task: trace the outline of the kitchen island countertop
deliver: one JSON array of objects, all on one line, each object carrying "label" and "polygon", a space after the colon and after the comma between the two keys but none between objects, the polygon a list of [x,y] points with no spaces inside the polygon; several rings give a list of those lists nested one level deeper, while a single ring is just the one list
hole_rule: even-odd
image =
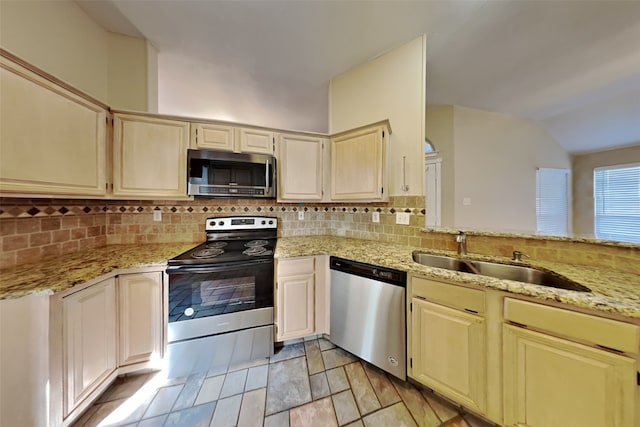
[{"label": "kitchen island countertop", "polygon": [[6,269],[0,270],[0,299],[18,298],[32,294],[51,294],[67,290],[77,285],[117,270],[145,267],[164,267],[169,259],[197,245],[197,243],[165,243],[161,244],[140,244],[110,245],[71,253],[47,260],[20,265]]},{"label": "kitchen island countertop", "polygon": [[415,250],[451,256],[457,256],[456,252],[435,250],[427,248],[405,246],[391,243],[333,236],[301,236],[279,238],[275,253],[275,259],[303,256],[331,255],[352,260],[395,269],[432,278],[476,286],[557,302],[590,310],[603,312],[640,320],[640,276],[602,267],[556,263],[533,260],[525,262],[515,262],[503,257],[489,257],[469,253],[466,258],[543,268],[554,271],[566,277],[590,288],[593,292],[578,292],[471,274],[424,266],[413,261],[411,253]]}]

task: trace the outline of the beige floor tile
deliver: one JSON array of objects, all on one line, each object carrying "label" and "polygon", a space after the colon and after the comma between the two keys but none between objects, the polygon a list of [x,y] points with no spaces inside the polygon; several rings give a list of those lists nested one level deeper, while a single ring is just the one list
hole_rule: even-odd
[{"label": "beige floor tile", "polygon": [[401,402],[363,417],[364,427],[416,427],[417,425],[405,405]]},{"label": "beige floor tile", "polygon": [[361,414],[364,415],[381,408],[381,406],[362,366],[361,362],[356,362],[345,366],[345,371],[349,380],[357,404]]},{"label": "beige floor tile", "polygon": [[321,372],[325,370],[323,361],[318,341],[314,340],[312,341],[306,341],[304,344],[309,374],[312,375]]},{"label": "beige floor tile", "polygon": [[265,417],[264,422],[264,427],[289,427],[290,415],[288,410],[269,416]]},{"label": "beige floor tile", "polygon": [[326,373],[331,393],[335,393],[351,388],[348,381],[343,367],[338,367],[338,368],[327,370]]},{"label": "beige floor tile", "polygon": [[336,417],[332,403],[331,398],[328,397],[323,399],[291,409],[290,412],[290,427],[338,427]]},{"label": "beige floor tile", "polygon": [[369,364],[364,363],[363,366],[366,373],[379,400],[382,407],[386,407],[401,401],[401,399],[399,395],[384,372],[377,368]]},{"label": "beige floor tile", "polygon": [[350,424],[344,427],[364,427],[362,420],[358,420],[354,422]]},{"label": "beige floor tile", "polygon": [[224,375],[214,377],[206,378],[203,383],[201,387],[200,391],[195,401],[194,405],[198,405],[204,403],[215,401],[219,398],[220,393],[225,377]]},{"label": "beige floor tile", "polygon": [[360,416],[355,400],[351,391],[347,390],[331,396],[333,403],[338,423],[341,426],[356,420],[360,418]]},{"label": "beige floor tile", "polygon": [[422,395],[427,401],[441,421],[445,422],[459,415],[459,413],[457,410],[446,403],[441,399],[430,392],[425,390],[421,390]]},{"label": "beige floor tile", "polygon": [[359,360],[349,353],[337,347],[322,352],[322,356],[325,368],[326,369],[330,369],[352,363]]},{"label": "beige floor tile", "polygon": [[262,388],[245,393],[242,398],[242,402],[238,422],[238,427],[262,427],[265,410],[266,388]]},{"label": "beige floor tile", "polygon": [[420,427],[435,427],[440,425],[441,423],[435,412],[429,405],[422,395],[414,386],[407,382],[403,382],[395,378],[392,378],[392,382],[412,416],[414,417]]}]

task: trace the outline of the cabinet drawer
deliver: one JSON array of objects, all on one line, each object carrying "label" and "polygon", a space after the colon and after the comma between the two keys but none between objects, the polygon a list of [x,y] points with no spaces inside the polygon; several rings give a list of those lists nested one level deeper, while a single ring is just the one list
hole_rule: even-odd
[{"label": "cabinet drawer", "polygon": [[278,260],[277,263],[277,277],[290,276],[304,274],[313,274],[315,270],[314,265],[314,257],[303,257],[301,258],[294,258]]},{"label": "cabinet drawer", "polygon": [[602,346],[626,352],[637,353],[640,340],[640,327],[622,322],[528,302],[506,298],[504,304],[504,316],[505,320],[511,321],[537,329],[593,343]]},{"label": "cabinet drawer", "polygon": [[420,297],[430,301],[439,303],[447,306],[478,313],[485,313],[484,292],[480,290],[476,290],[445,283],[433,281],[417,277],[412,278],[412,292],[414,296]]}]

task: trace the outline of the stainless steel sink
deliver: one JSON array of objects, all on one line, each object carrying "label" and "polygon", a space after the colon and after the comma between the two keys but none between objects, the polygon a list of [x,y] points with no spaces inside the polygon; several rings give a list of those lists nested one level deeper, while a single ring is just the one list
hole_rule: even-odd
[{"label": "stainless steel sink", "polygon": [[576,291],[583,292],[591,292],[590,289],[554,272],[522,266],[496,263],[484,261],[469,260],[445,256],[430,254],[414,250],[413,255],[414,262],[427,266],[461,272],[476,274],[502,279],[518,281],[533,284]]}]

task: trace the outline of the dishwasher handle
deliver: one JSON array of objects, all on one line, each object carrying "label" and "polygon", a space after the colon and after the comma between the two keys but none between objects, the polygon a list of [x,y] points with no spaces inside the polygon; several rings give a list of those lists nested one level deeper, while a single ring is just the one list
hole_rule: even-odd
[{"label": "dishwasher handle", "polygon": [[407,277],[406,272],[401,271],[385,267],[382,267],[331,256],[330,259],[330,269],[333,270],[366,278],[403,287],[406,287]]}]

